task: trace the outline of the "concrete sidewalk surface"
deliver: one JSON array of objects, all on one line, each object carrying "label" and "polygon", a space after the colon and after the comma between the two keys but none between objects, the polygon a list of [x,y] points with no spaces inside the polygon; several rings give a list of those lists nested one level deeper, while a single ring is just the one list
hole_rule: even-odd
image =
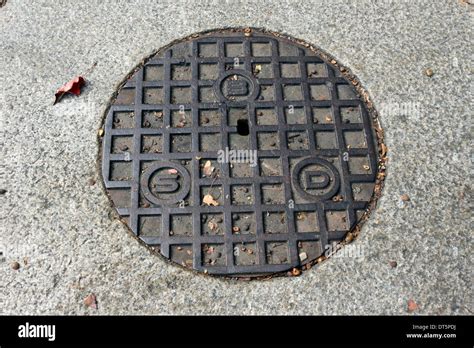
[{"label": "concrete sidewalk surface", "polygon": [[[314,1],[99,1],[65,2],[9,0],[0,9],[0,90],[1,150],[0,189],[7,190],[0,195],[0,314],[407,314],[473,314],[472,272],[473,259],[470,164],[472,109],[473,6],[467,1],[410,1],[404,0]],[[378,110],[389,152],[388,172],[382,197],[358,239],[351,246],[356,252],[335,257],[298,277],[246,282],[218,279],[184,270],[148,253],[116,218],[104,192],[98,168],[98,131],[108,102],[121,80],[144,58],[171,41],[213,27],[263,27],[306,40],[328,52],[355,73],[369,93]],[[79,97],[67,97],[53,107],[54,93],[64,83],[88,70],[87,85]],[[94,293],[98,305],[88,305],[83,300]]]}]

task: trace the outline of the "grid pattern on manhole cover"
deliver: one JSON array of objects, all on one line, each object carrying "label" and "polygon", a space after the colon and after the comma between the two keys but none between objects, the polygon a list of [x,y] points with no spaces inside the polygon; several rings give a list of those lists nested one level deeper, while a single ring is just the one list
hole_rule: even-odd
[{"label": "grid pattern on manhole cover", "polygon": [[377,173],[377,154],[371,122],[366,106],[350,83],[332,66],[306,47],[263,33],[253,33],[250,37],[239,31],[212,33],[182,41],[161,50],[136,71],[119,90],[106,116],[104,127],[102,171],[106,189],[118,212],[137,236],[164,256],[181,265],[211,274],[242,275],[264,275],[288,270],[316,260],[330,243],[341,241],[356,224],[372,197]]}]

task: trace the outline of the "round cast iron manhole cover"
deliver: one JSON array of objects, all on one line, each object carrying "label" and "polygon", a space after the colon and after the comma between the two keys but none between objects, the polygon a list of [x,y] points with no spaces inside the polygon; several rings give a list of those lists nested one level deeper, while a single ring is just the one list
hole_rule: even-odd
[{"label": "round cast iron manhole cover", "polygon": [[167,258],[185,267],[211,274],[247,277],[268,275],[288,271],[294,275],[325,258],[336,249],[332,247],[350,241],[358,232],[380,193],[384,167],[377,150],[383,146],[376,115],[362,88],[350,73],[325,54],[309,45],[281,35],[263,31],[235,29],[202,33],[170,44],[138,66],[123,83],[114,96],[105,117],[101,166],[106,190],[118,213],[138,238]]}]

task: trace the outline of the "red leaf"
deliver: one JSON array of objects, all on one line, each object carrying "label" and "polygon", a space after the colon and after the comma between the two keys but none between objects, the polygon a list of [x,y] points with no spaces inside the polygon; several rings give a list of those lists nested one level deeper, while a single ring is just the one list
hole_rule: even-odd
[{"label": "red leaf", "polygon": [[97,300],[95,294],[91,293],[84,299],[84,304],[88,307],[95,309],[97,309],[98,305]]},{"label": "red leaf", "polygon": [[81,87],[85,84],[85,79],[81,76],[77,76],[71,80],[58,89],[55,94],[55,100],[53,104],[53,105],[60,101],[63,96],[67,93],[71,93],[77,96],[80,95],[81,91]]},{"label": "red leaf", "polygon": [[413,312],[418,309],[418,305],[417,304],[414,300],[410,299],[409,299],[407,303],[407,310],[409,313]]}]

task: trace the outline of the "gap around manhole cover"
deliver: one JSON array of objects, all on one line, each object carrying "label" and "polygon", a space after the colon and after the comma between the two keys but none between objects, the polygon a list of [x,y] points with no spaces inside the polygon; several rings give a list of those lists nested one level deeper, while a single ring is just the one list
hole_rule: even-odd
[{"label": "gap around manhole cover", "polygon": [[381,192],[385,155],[382,134],[375,110],[355,77],[322,51],[301,41],[263,30],[234,29],[212,31],[194,35],[166,46],[137,67],[114,94],[104,120],[100,163],[105,188],[116,210],[135,236],[165,257],[182,266],[209,274],[239,277],[260,277],[289,272],[294,275],[323,260],[341,245],[351,241],[358,233]]}]

